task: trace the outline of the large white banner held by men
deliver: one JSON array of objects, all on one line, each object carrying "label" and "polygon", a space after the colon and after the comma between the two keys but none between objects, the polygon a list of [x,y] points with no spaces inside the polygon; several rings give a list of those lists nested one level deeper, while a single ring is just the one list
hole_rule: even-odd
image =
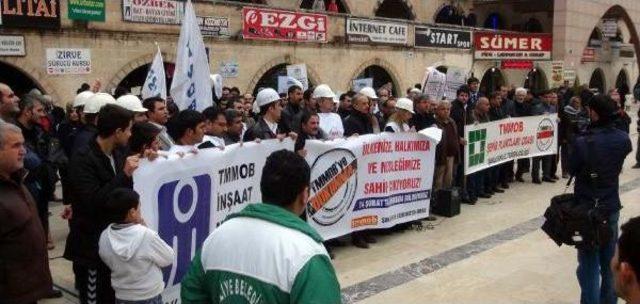
[{"label": "large white banner held by men", "polygon": [[170,91],[173,98],[178,107],[182,110],[189,109],[201,111],[212,105],[212,89],[210,77],[210,69],[205,47],[192,3],[188,0],[185,7],[185,14],[182,24],[177,47],[177,52],[175,70]]},{"label": "large white banner held by men", "polygon": [[467,142],[465,149],[465,174],[469,174],[516,159],[553,154],[557,154],[558,126],[557,114],[536,116],[509,118],[491,122],[465,126],[465,138]]},{"label": "large white banner held by men", "polygon": [[226,216],[243,209],[247,204],[261,202],[260,180],[267,155],[275,151],[283,149],[293,150],[293,141],[287,139],[282,142],[275,140],[265,140],[258,144],[252,142],[227,146],[224,151],[213,149],[200,150],[197,155],[188,154],[183,158],[174,155],[167,159],[159,159],[152,162],[143,162],[133,177],[135,191],[140,194],[142,215],[149,227],[157,231],[160,237],[174,249],[176,256],[173,265],[162,270],[167,288],[163,296],[165,303],[174,303],[173,299],[179,299],[179,284],[185,274],[196,251],[201,249],[202,244],[211,231],[222,223]]},{"label": "large white banner held by men", "polygon": [[439,137],[439,130],[431,130],[438,135],[431,138],[419,133],[385,133],[331,141],[307,141],[305,148],[307,152],[306,158],[311,167],[310,196],[307,206],[307,221],[313,227],[327,240],[359,230],[391,227],[397,224],[426,217],[428,216],[434,168],[435,150]]}]

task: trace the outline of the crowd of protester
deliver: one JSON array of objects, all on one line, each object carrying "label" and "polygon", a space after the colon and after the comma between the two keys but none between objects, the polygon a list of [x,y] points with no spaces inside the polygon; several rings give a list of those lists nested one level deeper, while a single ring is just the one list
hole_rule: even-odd
[{"label": "crowd of protester", "polygon": [[[142,99],[119,88],[114,95],[101,92],[99,84],[81,86],[74,100],[61,108],[36,89],[18,98],[6,84],[0,84],[0,116],[3,120],[1,129],[14,129],[24,136],[24,181],[14,180],[15,168],[4,172],[2,187],[24,185],[34,201],[27,204],[37,216],[36,222],[42,226],[26,228],[30,260],[12,256],[9,247],[20,243],[5,235],[23,223],[13,217],[7,226],[4,216],[0,236],[2,267],[23,267],[7,263],[14,263],[30,267],[19,271],[30,279],[13,278],[10,282],[31,282],[22,286],[0,285],[0,293],[6,293],[18,303],[29,303],[41,298],[61,295],[52,288],[46,251],[37,246],[42,238],[49,250],[54,247],[48,227],[48,203],[53,200],[57,182],[62,184],[63,217],[70,222],[64,257],[72,261],[76,285],[82,303],[112,303],[115,298],[128,301],[156,299],[162,290],[160,267],[168,266],[173,259],[173,250],[145,226],[139,212],[139,197],[132,190],[132,175],[142,158],[155,158],[170,153],[195,153],[198,149],[221,148],[231,144],[289,137],[295,140],[295,154],[305,156],[305,140],[325,140],[384,132],[413,132],[431,127],[441,128],[443,136],[436,149],[434,191],[459,189],[463,203],[472,204],[504,192],[515,182],[524,182],[527,174],[533,184],[552,183],[569,176],[568,160],[572,155],[576,138],[588,130],[590,119],[586,109],[594,97],[591,91],[564,87],[538,92],[504,86],[493,92],[479,92],[479,80],[473,77],[456,91],[456,100],[437,100],[422,92],[418,86],[408,89],[404,97],[394,97],[392,89],[367,87],[357,92],[350,91],[339,96],[325,83],[306,90],[293,84],[283,97],[272,88],[263,88],[254,96],[242,93],[236,88],[223,88],[221,97],[203,111],[179,110],[172,101],[156,97]],[[489,122],[507,118],[551,114],[557,112],[559,119],[559,150],[557,154],[513,161],[464,176],[465,125]],[[616,110],[611,114],[616,127],[628,133],[631,119],[624,110],[624,101],[615,89],[603,96]],[[368,249],[377,234],[390,231],[364,231],[351,234],[352,245]],[[327,248],[344,245],[339,239],[325,242]],[[7,135],[0,132],[0,144],[7,150]],[[139,275],[141,269],[151,269],[148,277]],[[390,230],[406,230],[406,224]]]}]

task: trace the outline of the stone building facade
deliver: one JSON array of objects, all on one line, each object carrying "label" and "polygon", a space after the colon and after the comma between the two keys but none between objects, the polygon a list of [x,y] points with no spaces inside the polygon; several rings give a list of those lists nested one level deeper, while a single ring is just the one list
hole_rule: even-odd
[{"label": "stone building facade", "polygon": [[[472,49],[417,48],[413,47],[415,25],[426,24],[474,31],[486,25],[489,20],[501,26],[497,30],[525,30],[535,20],[544,32],[553,33],[553,61],[564,61],[565,69],[574,70],[579,83],[589,84],[595,73],[599,73],[606,89],[614,87],[622,70],[628,86],[632,87],[638,75],[637,53],[638,49],[637,29],[640,29],[640,2],[633,0],[573,0],[539,1],[542,5],[526,5],[532,1],[409,0],[339,0],[343,13],[321,12],[328,15],[328,35],[326,43],[307,43],[248,40],[242,38],[242,7],[250,5],[255,7],[310,12],[299,7],[308,5],[308,0],[257,0],[251,1],[193,1],[197,16],[219,16],[228,18],[231,37],[223,39],[205,37],[205,45],[209,48],[210,66],[214,74],[223,62],[234,62],[238,64],[238,76],[224,79],[225,86],[236,86],[243,92],[253,92],[264,74],[281,65],[305,63],[311,84],[327,83],[337,91],[347,91],[355,80],[371,65],[384,70],[391,80],[398,95],[423,79],[425,68],[429,66],[452,66],[465,68],[477,78],[492,77],[502,83],[521,87],[529,76],[534,77],[541,87],[550,87],[551,61],[534,61],[534,70],[502,70],[500,62],[475,60]],[[162,51],[165,62],[174,63],[180,25],[133,23],[123,20],[123,0],[105,0],[105,22],[88,22],[69,20],[67,13],[69,0],[54,1],[60,6],[60,29],[15,28],[0,25],[0,35],[24,35],[26,56],[0,56],[0,81],[9,82],[19,73],[23,83],[13,85],[28,87],[28,81],[53,97],[60,104],[71,101],[81,83],[100,79],[105,91],[112,91],[133,73],[140,74],[153,59],[158,45]],[[409,45],[353,44],[345,43],[345,21],[350,16],[397,22],[408,25]],[[48,75],[46,69],[46,50],[51,48],[82,48],[91,50],[91,74]],[[610,44],[605,40],[597,51],[599,56],[593,62],[583,63],[582,56],[593,31],[598,31],[603,17],[614,18],[618,20],[624,47],[632,49],[632,57],[614,55]],[[476,21],[475,27],[435,23],[438,18],[452,10],[467,16],[473,14]],[[380,16],[397,16],[405,19],[391,19]]]}]

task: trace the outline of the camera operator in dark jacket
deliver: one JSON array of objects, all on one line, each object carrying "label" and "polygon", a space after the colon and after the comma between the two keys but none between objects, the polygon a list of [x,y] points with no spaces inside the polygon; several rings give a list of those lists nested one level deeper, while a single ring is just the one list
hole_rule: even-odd
[{"label": "camera operator in dark jacket", "polygon": [[[576,177],[574,193],[579,204],[592,204],[596,206],[591,214],[595,219],[606,220],[611,231],[611,236],[608,242],[592,249],[578,248],[578,263],[577,275],[581,290],[581,303],[616,303],[616,296],[613,286],[613,279],[609,263],[614,254],[618,230],[619,211],[621,207],[619,192],[619,178],[626,155],[632,151],[631,142],[627,134],[615,128],[613,124],[615,107],[610,97],[602,95],[597,95],[591,99],[589,114],[592,122],[589,130],[586,135],[577,138],[575,144],[575,150],[571,158],[570,173]],[[602,284],[600,284],[600,275],[602,275]]]}]

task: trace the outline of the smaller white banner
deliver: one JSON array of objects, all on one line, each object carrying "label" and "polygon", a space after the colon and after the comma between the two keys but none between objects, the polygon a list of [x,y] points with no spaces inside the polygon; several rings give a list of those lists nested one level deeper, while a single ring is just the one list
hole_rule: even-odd
[{"label": "smaller white banner", "polygon": [[373,78],[363,78],[361,79],[357,79],[353,80],[353,84],[352,87],[354,92],[359,92],[362,88],[367,87],[373,87]]},{"label": "smaller white banner", "polygon": [[293,65],[289,65],[286,67],[287,71],[287,76],[291,77],[301,82],[303,86],[303,90],[307,90],[309,86],[307,71],[306,65],[304,64],[297,64]]},{"label": "smaller white banner", "polygon": [[90,49],[68,49],[48,48],[46,51],[46,70],[48,75],[75,74],[91,74],[91,53]]},{"label": "smaller white banner", "polygon": [[465,138],[467,142],[465,149],[465,171],[466,175],[516,159],[555,154],[557,153],[558,126],[558,114],[550,114],[537,116],[509,118],[490,122],[465,126]]},{"label": "smaller white banner", "polygon": [[25,43],[24,36],[4,35],[0,35],[0,56],[25,56],[26,54],[25,47]]},{"label": "smaller white banner", "polygon": [[447,79],[447,75],[438,71],[435,67],[428,67],[426,70],[423,83],[423,93],[429,96],[430,99],[436,100],[440,100],[444,96],[445,92],[446,85]]},{"label": "smaller white banner", "polygon": [[466,78],[467,72],[465,69],[456,67],[448,67],[446,75],[446,81],[445,92],[444,94],[447,99],[452,101],[456,99],[456,92],[462,85],[466,84]]}]

